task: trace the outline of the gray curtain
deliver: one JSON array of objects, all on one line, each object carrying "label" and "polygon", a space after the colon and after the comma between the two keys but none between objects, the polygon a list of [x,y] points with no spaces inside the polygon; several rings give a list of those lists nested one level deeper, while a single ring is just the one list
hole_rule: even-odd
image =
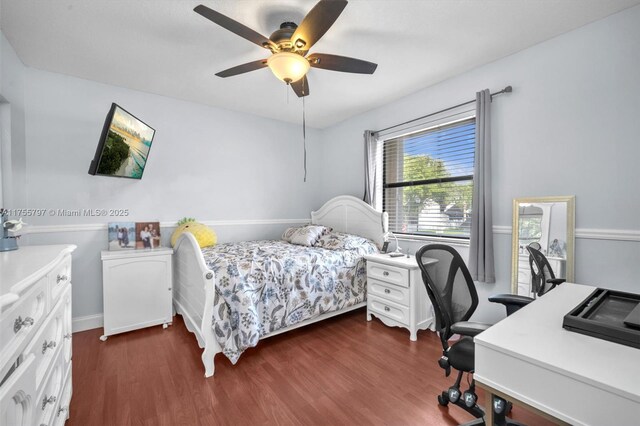
[{"label": "gray curtain", "polygon": [[381,201],[377,199],[379,196],[379,188],[376,188],[376,184],[379,180],[379,174],[383,172],[378,169],[378,161],[380,148],[376,134],[369,130],[364,131],[365,155],[365,188],[363,200],[365,202],[376,208]]},{"label": "gray curtain", "polygon": [[491,117],[491,97],[489,89],[476,93],[476,130],[472,216],[470,242],[469,269],[472,277],[476,282],[495,283],[494,253],[493,248],[492,203],[491,176],[491,133],[490,129]]}]

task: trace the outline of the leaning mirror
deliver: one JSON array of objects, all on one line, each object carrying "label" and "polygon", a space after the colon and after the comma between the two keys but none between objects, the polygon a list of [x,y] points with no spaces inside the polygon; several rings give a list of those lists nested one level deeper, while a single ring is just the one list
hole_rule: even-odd
[{"label": "leaning mirror", "polygon": [[519,295],[532,296],[532,267],[529,261],[529,253],[526,248],[529,245],[540,250],[547,258],[556,278],[564,278],[569,282],[574,281],[574,240],[575,196],[555,196],[553,197],[525,198],[514,199],[513,204],[512,247],[512,292]]}]

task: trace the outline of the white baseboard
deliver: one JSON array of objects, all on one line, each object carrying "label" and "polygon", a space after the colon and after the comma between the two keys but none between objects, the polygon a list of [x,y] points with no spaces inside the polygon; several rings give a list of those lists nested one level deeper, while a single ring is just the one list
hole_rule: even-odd
[{"label": "white baseboard", "polygon": [[95,315],[91,315],[82,317],[77,317],[72,319],[72,329],[73,333],[94,329],[103,327],[103,314],[99,314]]}]

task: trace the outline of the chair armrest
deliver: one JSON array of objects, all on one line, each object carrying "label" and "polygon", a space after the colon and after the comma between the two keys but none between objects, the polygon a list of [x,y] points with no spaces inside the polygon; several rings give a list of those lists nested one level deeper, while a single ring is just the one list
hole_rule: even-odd
[{"label": "chair armrest", "polygon": [[463,321],[460,322],[454,323],[451,327],[451,331],[456,334],[473,337],[484,331],[492,325],[482,323]]},{"label": "chair armrest", "polygon": [[489,302],[500,303],[506,305],[513,305],[521,307],[525,306],[533,301],[534,299],[530,297],[512,294],[496,294],[498,295],[493,295],[488,298]]},{"label": "chair armrest", "polygon": [[557,285],[561,284],[567,281],[566,280],[566,279],[561,278],[557,278],[555,279],[547,279],[547,281],[546,282],[550,284]]}]

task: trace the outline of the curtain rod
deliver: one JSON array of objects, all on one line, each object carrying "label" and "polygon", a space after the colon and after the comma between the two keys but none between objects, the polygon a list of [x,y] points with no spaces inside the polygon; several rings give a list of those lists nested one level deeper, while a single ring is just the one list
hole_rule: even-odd
[{"label": "curtain rod", "polygon": [[[438,114],[466,105],[476,102],[476,100],[474,99],[454,106],[443,109],[439,111],[435,112],[398,124],[382,129],[371,132],[377,134],[384,131],[392,129],[398,127]],[[490,94],[491,98],[504,93],[509,93],[513,91],[512,86],[508,85],[503,89],[497,92]]]}]

